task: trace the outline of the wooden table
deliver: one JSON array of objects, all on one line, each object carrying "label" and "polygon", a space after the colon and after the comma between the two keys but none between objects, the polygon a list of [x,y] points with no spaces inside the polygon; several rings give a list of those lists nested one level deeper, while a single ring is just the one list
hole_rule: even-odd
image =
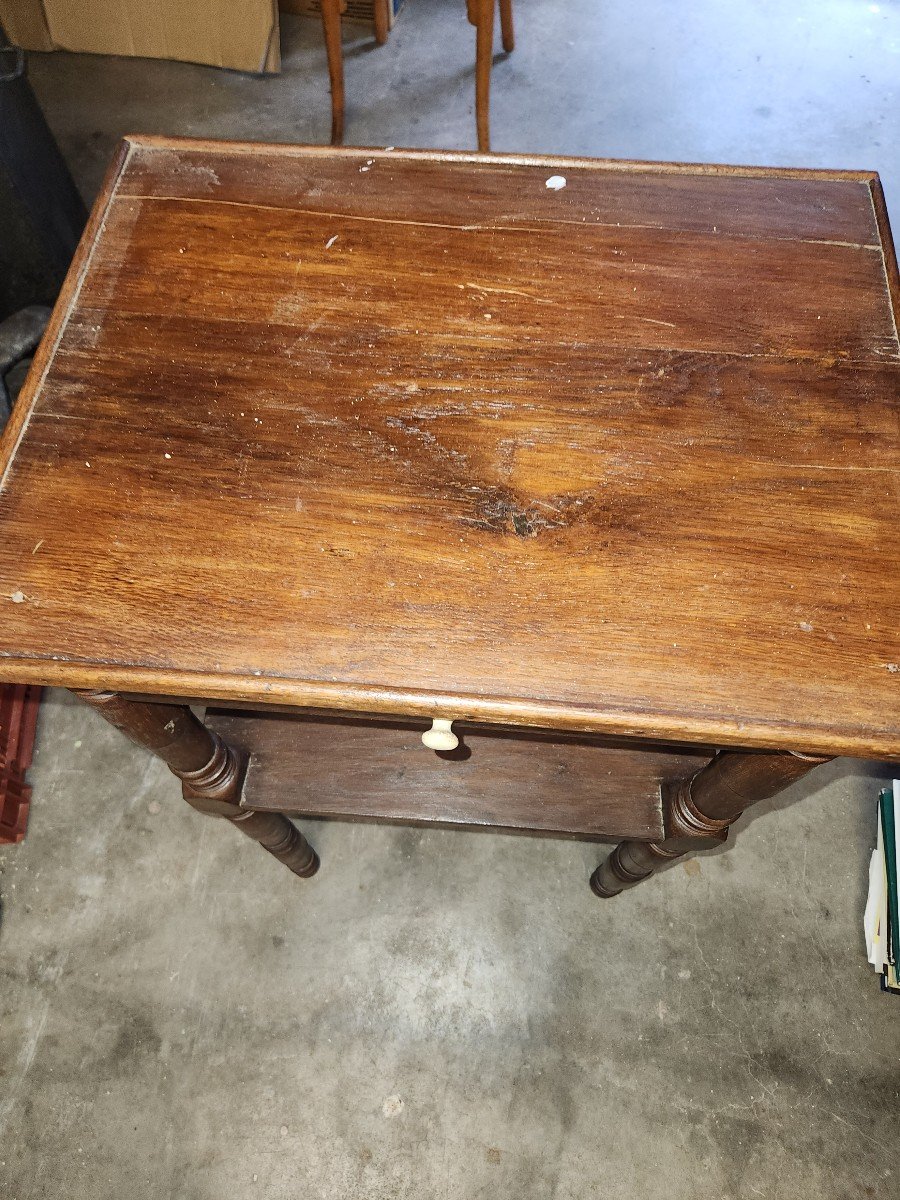
[{"label": "wooden table", "polygon": [[[227,818],[302,876],[319,860],[286,814],[479,825],[621,841],[591,880],[596,893],[612,895],[681,853],[720,842],[741,810],[837,755],[900,760],[897,272],[878,178],[865,172],[817,172],[128,139],[116,157],[3,445],[0,502],[0,679],[67,686],[171,766],[195,808]],[[421,745],[432,718],[451,721],[461,744],[438,753]],[[204,724],[185,705],[209,702]]]}]

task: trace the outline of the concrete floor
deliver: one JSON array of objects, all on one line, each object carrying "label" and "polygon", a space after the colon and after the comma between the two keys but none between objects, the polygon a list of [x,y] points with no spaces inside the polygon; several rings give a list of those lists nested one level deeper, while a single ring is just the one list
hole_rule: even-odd
[{"label": "concrete floor", "polygon": [[[184,1200],[392,1197],[648,1200],[897,1196],[899,1000],[882,995],[864,957],[860,928],[878,768],[842,760],[740,822],[732,850],[708,855],[609,903],[596,901],[585,883],[599,851],[580,843],[344,825],[308,825],[325,864],[317,879],[303,884],[236,832],[190,812],[165,770],[63,694],[50,694],[42,715],[28,841],[0,853],[3,922],[0,940],[0,1194],[5,1200],[172,1197]],[[900,5],[829,0],[517,1],[519,49],[495,67],[495,149],[879,169],[900,212]],[[329,126],[323,55],[316,23],[286,18],[284,75],[266,80],[186,65],[55,55],[31,56],[31,80],[85,194],[92,196],[116,137],[133,130],[321,142]],[[473,40],[458,0],[410,0],[388,47],[377,51],[348,27],[348,142],[471,147]]]}]

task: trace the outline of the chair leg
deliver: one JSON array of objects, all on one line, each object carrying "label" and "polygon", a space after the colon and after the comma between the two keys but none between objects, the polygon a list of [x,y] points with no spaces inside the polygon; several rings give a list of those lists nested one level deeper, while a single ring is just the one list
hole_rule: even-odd
[{"label": "chair leg", "polygon": [[374,31],[376,43],[383,46],[388,40],[389,28],[389,9],[388,7],[390,0],[374,0]]},{"label": "chair leg", "polygon": [[513,52],[515,45],[512,4],[512,0],[499,0],[502,40],[503,50],[508,53]]},{"label": "chair leg", "polygon": [[489,103],[494,31],[494,14],[496,0],[478,0],[477,7],[476,64],[476,120],[479,151],[486,152],[490,150]]},{"label": "chair leg", "polygon": [[332,118],[331,145],[342,145],[344,133],[344,81],[341,34],[340,0],[321,0],[321,14],[328,61],[331,95]]}]

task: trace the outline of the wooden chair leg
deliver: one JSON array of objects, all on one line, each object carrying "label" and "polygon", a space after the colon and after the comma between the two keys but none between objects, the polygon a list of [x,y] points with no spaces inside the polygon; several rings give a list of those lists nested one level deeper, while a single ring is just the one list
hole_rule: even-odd
[{"label": "wooden chair leg", "polygon": [[691,778],[671,785],[663,791],[666,837],[659,843],[631,841],[621,842],[591,876],[591,888],[599,897],[611,897],[649,877],[666,862],[692,851],[710,848],[726,840],[729,827],[749,805],[774,795],[828,759],[789,753],[751,753],[723,751]]},{"label": "wooden chair leg", "polygon": [[387,42],[389,33],[389,6],[390,0],[374,0],[374,29],[376,44],[383,45]]},{"label": "wooden chair leg", "polygon": [[500,15],[501,23],[502,44],[505,52],[510,53],[514,50],[515,45],[512,4],[512,0],[499,0]]},{"label": "wooden chair leg", "polygon": [[198,720],[188,707],[127,700],[116,693],[99,691],[78,691],[77,695],[127,736],[162,760],[182,782],[183,797],[198,811],[227,819],[300,877],[312,876],[319,867],[318,857],[301,833],[282,813],[245,811],[239,804],[247,763],[246,756],[230,747]]},{"label": "wooden chair leg", "polygon": [[494,22],[495,0],[477,0],[476,55],[476,118],[478,145],[479,151],[486,152],[490,150],[489,107],[490,95],[490,87],[494,34]]},{"label": "wooden chair leg", "polygon": [[345,103],[340,11],[341,7],[340,0],[321,0],[321,14],[328,62],[331,96],[332,118],[331,145],[342,145],[344,133],[344,113]]}]

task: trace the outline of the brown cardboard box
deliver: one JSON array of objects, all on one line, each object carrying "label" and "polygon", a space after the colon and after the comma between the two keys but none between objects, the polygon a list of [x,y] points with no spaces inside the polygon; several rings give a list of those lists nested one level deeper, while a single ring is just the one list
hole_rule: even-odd
[{"label": "brown cardboard box", "polygon": [[39,50],[62,49],[85,52],[182,60],[253,72],[278,72],[280,65],[278,13],[276,0],[0,0],[0,20],[10,40],[26,49]]},{"label": "brown cardboard box", "polygon": [[0,0],[0,22],[10,42],[29,50],[52,50],[53,46],[40,0]]}]

